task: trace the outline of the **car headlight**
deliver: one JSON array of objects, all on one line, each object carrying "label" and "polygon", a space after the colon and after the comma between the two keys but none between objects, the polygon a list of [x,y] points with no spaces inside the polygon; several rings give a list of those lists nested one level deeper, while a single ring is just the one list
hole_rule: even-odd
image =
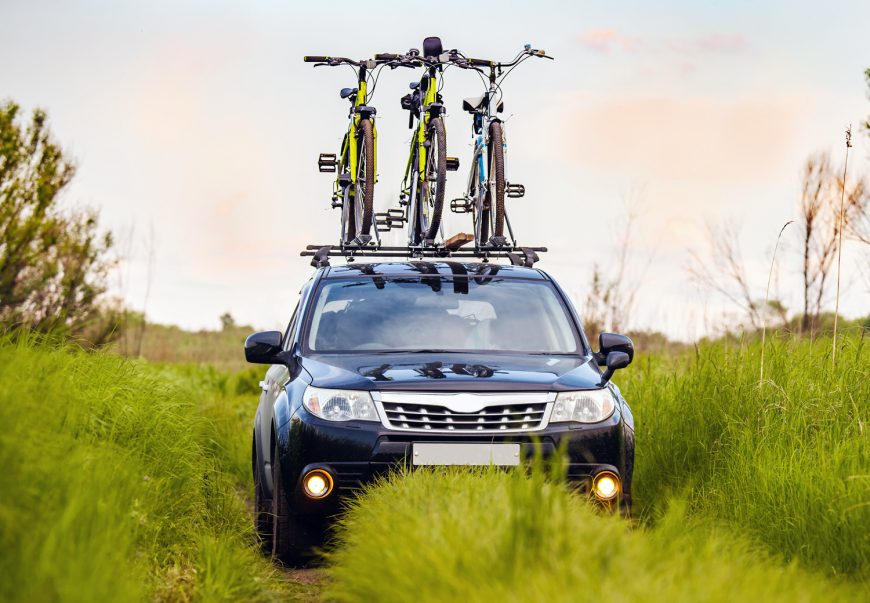
[{"label": "car headlight", "polygon": [[371,421],[379,421],[378,415],[370,394],[366,391],[350,390],[325,389],[309,386],[303,396],[303,404],[308,411],[321,418],[332,421],[364,420]]},{"label": "car headlight", "polygon": [[595,423],[605,420],[614,412],[615,406],[614,396],[608,388],[600,388],[602,389],[566,392],[559,393],[554,404],[550,422],[568,422]]}]

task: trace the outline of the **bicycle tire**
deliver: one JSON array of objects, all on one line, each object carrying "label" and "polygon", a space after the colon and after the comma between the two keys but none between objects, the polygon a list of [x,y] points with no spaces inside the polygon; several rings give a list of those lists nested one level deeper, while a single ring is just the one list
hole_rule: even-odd
[{"label": "bicycle tire", "polygon": [[[354,208],[355,230],[357,235],[368,235],[371,229],[373,213],[373,198],[375,182],[374,147],[373,124],[369,119],[363,119],[359,126],[359,135],[357,171],[354,199]],[[360,187],[360,176],[363,176],[363,183]],[[362,192],[362,204],[358,201]]]},{"label": "bicycle tire", "polygon": [[[426,141],[430,142],[429,149],[426,159],[426,172],[421,182],[422,194],[418,196],[418,210],[420,218],[418,222],[418,231],[423,238],[429,240],[435,239],[439,229],[441,220],[446,183],[446,133],[441,116],[430,119],[427,130]],[[429,191],[430,161],[435,161],[434,169],[435,195],[431,195]],[[432,212],[427,224],[425,222],[425,204],[432,201]],[[436,153],[431,152],[433,140],[436,145]],[[424,184],[426,188],[422,190]]]},{"label": "bicycle tire", "polygon": [[[490,196],[489,211],[494,211],[493,231],[492,237],[502,237],[504,232],[505,212],[504,206],[505,184],[503,130],[500,122],[494,121],[490,126],[488,149],[488,153],[490,161],[490,185],[487,189]],[[495,195],[491,194],[493,175],[495,179]]]},{"label": "bicycle tire", "polygon": [[480,181],[480,175],[478,162],[482,159],[475,155],[474,160],[474,165],[472,169],[471,182],[469,186],[469,195],[473,200],[473,220],[476,245],[479,246],[484,245],[488,240],[489,234],[490,208],[490,196],[488,190],[489,187]]}]

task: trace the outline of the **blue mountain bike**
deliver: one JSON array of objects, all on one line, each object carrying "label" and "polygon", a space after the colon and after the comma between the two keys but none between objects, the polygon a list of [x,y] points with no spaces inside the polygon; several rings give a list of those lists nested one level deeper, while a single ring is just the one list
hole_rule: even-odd
[{"label": "blue mountain bike", "polygon": [[479,247],[503,247],[507,242],[504,231],[506,221],[510,232],[510,225],[506,218],[504,202],[505,195],[514,198],[524,197],[525,191],[524,185],[506,183],[504,154],[506,146],[504,124],[499,115],[504,109],[501,84],[514,67],[531,57],[554,59],[541,50],[533,49],[528,45],[511,61],[506,63],[470,58],[461,55],[452,57],[452,62],[461,67],[475,70],[481,74],[487,89],[482,95],[464,99],[462,107],[473,116],[474,151],[465,195],[451,201],[451,210],[456,213],[473,213],[475,245]]}]

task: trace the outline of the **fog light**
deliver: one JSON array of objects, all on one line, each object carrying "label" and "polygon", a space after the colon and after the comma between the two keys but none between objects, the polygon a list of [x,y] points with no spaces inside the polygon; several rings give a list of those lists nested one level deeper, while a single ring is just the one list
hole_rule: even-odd
[{"label": "fog light", "polygon": [[316,469],[307,473],[303,479],[303,488],[307,496],[317,499],[326,497],[331,491],[333,487],[333,479],[329,473],[320,469]]},{"label": "fog light", "polygon": [[608,471],[604,471],[597,474],[593,479],[593,493],[599,500],[610,500],[616,497],[620,489],[620,482],[618,476],[612,472]]}]

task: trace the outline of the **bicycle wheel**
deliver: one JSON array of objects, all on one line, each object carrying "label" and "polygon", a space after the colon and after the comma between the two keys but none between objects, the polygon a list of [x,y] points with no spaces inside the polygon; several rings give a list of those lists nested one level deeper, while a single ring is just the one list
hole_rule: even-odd
[{"label": "bicycle wheel", "polygon": [[490,126],[488,149],[489,165],[489,170],[488,174],[489,182],[487,189],[488,203],[483,204],[488,208],[488,221],[492,228],[492,237],[503,237],[505,212],[504,207],[505,185],[503,132],[501,122],[494,121]]},{"label": "bicycle wheel", "polygon": [[488,240],[490,225],[489,198],[486,192],[486,187],[480,184],[478,180],[479,176],[476,158],[475,163],[470,177],[469,192],[469,197],[474,200],[472,206],[475,241],[478,246],[485,244]]},{"label": "bicycle wheel", "polygon": [[428,146],[426,157],[426,170],[424,176],[419,182],[420,190],[418,197],[418,228],[419,238],[433,240],[437,236],[441,219],[446,183],[446,135],[444,125],[441,117],[435,117],[430,120],[427,130],[426,139]]},{"label": "bicycle wheel", "polygon": [[354,190],[353,213],[356,235],[369,235],[372,223],[373,203],[373,196],[375,181],[373,124],[370,120],[366,119],[360,121],[358,143],[358,155],[356,181]]}]

